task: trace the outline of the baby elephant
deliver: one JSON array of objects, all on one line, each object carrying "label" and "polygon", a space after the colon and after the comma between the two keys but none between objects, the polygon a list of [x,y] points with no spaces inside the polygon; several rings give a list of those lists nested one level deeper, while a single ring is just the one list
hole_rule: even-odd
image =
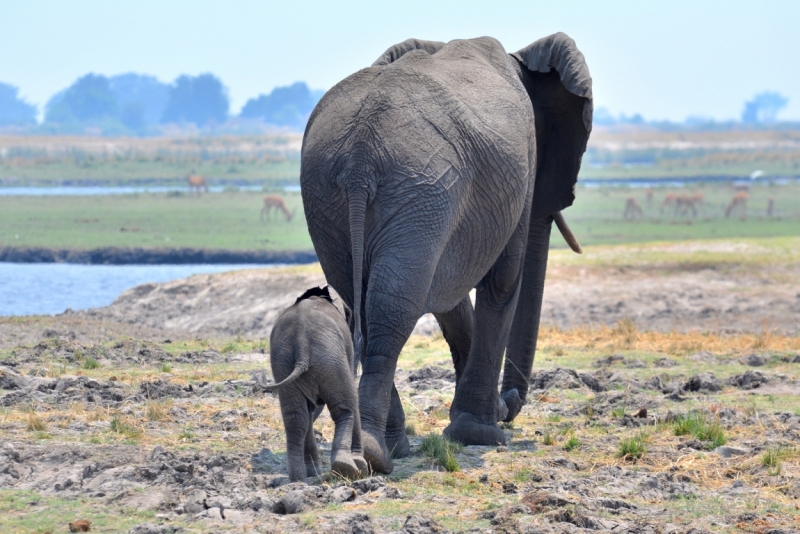
[{"label": "baby elephant", "polygon": [[331,454],[331,471],[350,478],[356,478],[367,471],[367,465],[363,457],[358,399],[354,373],[354,352],[350,328],[351,314],[349,309],[332,289],[327,286],[308,290],[296,300],[295,304],[283,312],[273,327],[270,347],[272,372],[277,383],[263,388],[267,391],[278,391],[286,435],[289,476],[291,481],[306,481],[308,476],[317,476],[321,471],[313,425],[315,410],[326,404],[336,427]]}]

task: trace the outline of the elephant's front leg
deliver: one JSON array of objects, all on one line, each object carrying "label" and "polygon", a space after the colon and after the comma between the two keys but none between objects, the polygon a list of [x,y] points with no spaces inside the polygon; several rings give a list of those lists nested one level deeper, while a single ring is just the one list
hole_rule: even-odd
[{"label": "elephant's front leg", "polygon": [[357,409],[350,406],[345,406],[338,403],[328,405],[329,410],[335,425],[334,437],[331,452],[331,471],[341,476],[353,479],[359,477],[362,468],[355,463],[352,453],[352,439],[355,426],[355,421],[357,414]]},{"label": "elephant's front leg", "polygon": [[455,396],[450,412],[451,423],[443,432],[449,437],[466,445],[493,445],[506,443],[505,435],[497,425],[498,417],[505,415],[498,409],[501,404],[497,389],[503,355],[513,320],[518,295],[527,234],[527,218],[523,218],[524,224],[520,224],[501,255],[481,282],[477,292],[475,315],[475,328],[469,355],[463,375],[457,384]]},{"label": "elephant's front leg", "polygon": [[470,297],[466,296],[455,308],[447,312],[434,314],[442,330],[443,335],[449,346],[455,370],[457,385],[464,372],[468,360],[473,332],[473,321],[474,311]]}]

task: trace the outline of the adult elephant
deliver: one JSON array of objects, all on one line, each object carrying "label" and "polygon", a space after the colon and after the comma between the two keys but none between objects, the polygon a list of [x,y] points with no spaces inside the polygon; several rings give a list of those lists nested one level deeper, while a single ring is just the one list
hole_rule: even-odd
[{"label": "adult elephant", "polygon": [[[410,39],[391,48],[371,66],[353,74],[328,91],[312,113],[304,136],[300,182],[309,231],[326,277],[355,312],[355,345],[364,365],[359,390],[365,457],[377,472],[392,472],[392,458],[409,454],[402,408],[393,381],[398,355],[422,313],[433,312],[451,349],[458,379],[446,434],[462,443],[491,445],[506,442],[497,420],[514,418],[524,403],[536,345],[551,223],[573,200],[578,171],[591,128],[592,107],[591,80],[584,58],[568,35],[558,33],[538,41],[510,56],[497,40],[487,37],[443,43]],[[497,389],[505,348],[507,360],[501,393]],[[475,311],[467,295],[477,287]]]}]

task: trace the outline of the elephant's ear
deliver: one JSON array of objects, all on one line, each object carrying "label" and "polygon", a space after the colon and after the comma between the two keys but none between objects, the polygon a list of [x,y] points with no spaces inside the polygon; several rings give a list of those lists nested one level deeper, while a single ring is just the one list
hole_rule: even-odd
[{"label": "elephant's ear", "polygon": [[556,33],[535,42],[511,55],[519,62],[522,82],[532,102],[534,111],[537,143],[537,165],[532,214],[532,219],[546,216],[571,205],[574,200],[574,187],[592,127],[593,102],[591,77],[583,55],[570,37],[563,33]]},{"label": "elephant's ear", "polygon": [[446,44],[442,42],[422,40],[412,38],[392,46],[383,53],[372,65],[373,67],[378,66],[387,65],[397,60],[408,52],[416,50],[423,50],[432,56]]},{"label": "elephant's ear", "polygon": [[347,305],[341,298],[337,292],[330,286],[326,286],[332,303],[349,325],[351,324],[352,320],[352,314],[349,307]]}]

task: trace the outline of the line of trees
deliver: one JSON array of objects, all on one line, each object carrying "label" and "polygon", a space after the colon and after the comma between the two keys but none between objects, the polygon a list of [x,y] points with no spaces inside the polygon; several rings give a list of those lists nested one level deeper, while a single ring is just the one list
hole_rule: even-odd
[{"label": "line of trees", "polygon": [[194,76],[182,75],[171,84],[166,84],[152,76],[130,73],[108,77],[91,73],[77,79],[71,86],[55,94],[45,105],[43,123],[37,124],[38,108],[20,97],[16,87],[0,82],[0,128],[47,133],[95,133],[107,135],[139,135],[158,134],[166,125],[191,126],[208,129],[216,129],[237,121],[254,127],[271,126],[302,130],[312,110],[325,91],[311,91],[305,82],[299,82],[287,87],[278,87],[268,94],[263,94],[249,100],[238,117],[231,117],[228,92],[222,81],[211,73]]}]

